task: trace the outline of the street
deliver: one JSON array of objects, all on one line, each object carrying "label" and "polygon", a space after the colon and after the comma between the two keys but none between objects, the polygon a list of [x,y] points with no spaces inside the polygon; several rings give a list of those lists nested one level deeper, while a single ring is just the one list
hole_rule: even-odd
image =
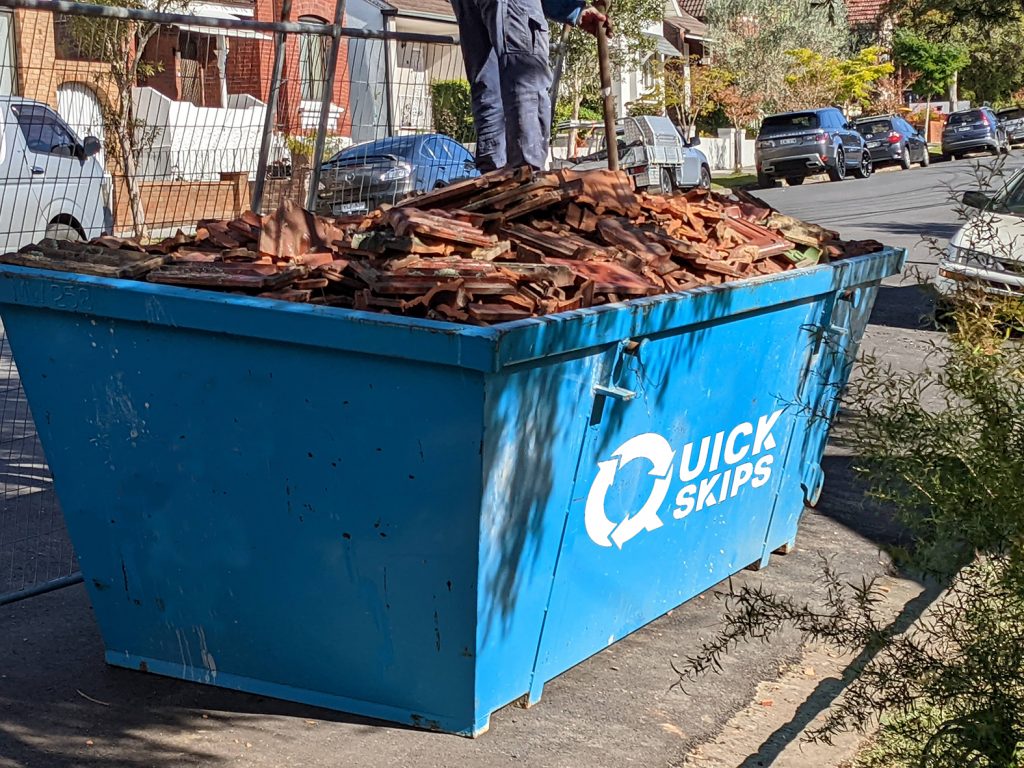
[{"label": "street", "polygon": [[[414,768],[525,766],[544,768],[680,766],[689,750],[713,738],[733,714],[752,703],[759,682],[773,679],[782,667],[800,656],[799,638],[791,633],[771,643],[743,647],[728,660],[722,675],[709,675],[683,691],[671,687],[676,678],[670,664],[682,662],[720,621],[721,604],[708,592],[551,681],[538,705],[528,710],[510,705],[492,716],[490,732],[475,740],[424,732],[329,711],[105,666],[101,640],[83,587],[79,585],[0,609],[0,768],[62,768],[117,765],[132,768],[203,766]],[[943,244],[958,228],[950,191],[971,188],[976,167],[993,159],[980,157],[903,172],[881,172],[868,179],[759,191],[754,193],[786,213],[836,229],[847,239],[875,239],[910,251],[909,267],[933,274],[937,257],[921,239],[934,236]],[[886,574],[889,564],[879,547],[899,536],[881,510],[864,502],[842,449],[831,448],[824,462],[827,479],[821,503],[805,514],[795,553],[773,557],[767,570],[737,574],[734,585],[762,582],[781,593],[805,597],[814,593],[822,553],[834,556],[834,565],[851,580]],[[911,280],[895,278],[883,286],[862,347],[903,368],[919,366],[937,333],[926,325],[931,301]],[[771,765],[774,746],[764,755],[735,754],[735,765]],[[1022,158],[1015,153],[1006,168],[1019,166]]]}]

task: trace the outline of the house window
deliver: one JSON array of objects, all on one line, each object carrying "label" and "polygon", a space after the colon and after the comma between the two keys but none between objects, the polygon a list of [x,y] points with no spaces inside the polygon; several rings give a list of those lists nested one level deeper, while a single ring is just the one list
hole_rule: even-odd
[{"label": "house window", "polygon": [[[321,35],[305,34],[300,37],[299,59],[302,101],[323,101],[326,91],[328,48],[330,41],[329,36]],[[298,21],[307,23],[326,24],[326,21],[318,17],[302,16]]]},{"label": "house window", "polygon": [[658,67],[658,59],[654,56],[650,56],[644,63],[642,67],[642,86],[644,90],[648,92],[653,90],[656,86],[658,81],[657,75]]}]

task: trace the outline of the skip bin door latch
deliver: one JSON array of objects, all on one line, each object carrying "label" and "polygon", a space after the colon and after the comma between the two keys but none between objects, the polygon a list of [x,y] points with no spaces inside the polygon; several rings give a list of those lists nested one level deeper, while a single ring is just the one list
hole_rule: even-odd
[{"label": "skip bin door latch", "polygon": [[595,395],[613,398],[624,401],[631,401],[637,397],[637,391],[616,384],[623,374],[623,370],[626,366],[626,357],[639,358],[641,351],[648,341],[646,339],[641,341],[631,340],[623,340],[618,343],[613,361],[609,367],[609,378],[607,384],[596,384],[593,389]]}]

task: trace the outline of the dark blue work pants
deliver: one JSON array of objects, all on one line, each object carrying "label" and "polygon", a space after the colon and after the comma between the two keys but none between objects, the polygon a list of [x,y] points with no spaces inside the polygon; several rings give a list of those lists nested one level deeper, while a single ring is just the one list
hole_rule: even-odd
[{"label": "dark blue work pants", "polygon": [[461,45],[472,96],[474,120],[477,133],[476,161],[480,170],[485,172],[508,165],[516,166],[527,164],[536,169],[545,168],[548,153],[551,111],[549,91],[552,76],[549,64],[549,31],[540,0],[451,0],[459,26]]}]

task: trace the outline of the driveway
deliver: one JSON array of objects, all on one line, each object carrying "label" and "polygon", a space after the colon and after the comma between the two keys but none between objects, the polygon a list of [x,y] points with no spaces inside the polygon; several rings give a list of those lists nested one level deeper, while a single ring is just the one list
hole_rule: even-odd
[{"label": "driveway", "polygon": [[[79,586],[0,609],[0,767],[62,768],[117,765],[129,768],[216,766],[411,768],[526,766],[561,768],[678,766],[689,749],[713,738],[734,713],[750,704],[760,681],[770,680],[801,652],[795,636],[744,648],[729,660],[722,675],[706,677],[683,692],[670,688],[675,679],[670,666],[692,653],[721,616],[721,607],[710,593],[692,601],[547,684],[541,703],[528,711],[510,705],[492,716],[490,732],[477,740],[427,733],[304,706],[106,667],[99,635],[84,589]],[[933,269],[935,258],[919,242],[923,234],[946,240],[957,228],[946,187],[969,185],[973,162],[963,161],[840,183],[770,190],[759,194],[785,212],[839,229],[846,237],[871,238],[911,249],[911,265]],[[881,511],[864,503],[842,451],[834,449],[826,459],[827,483],[820,506],[805,515],[796,553],[773,557],[768,570],[734,576],[734,584],[764,581],[779,592],[807,596],[820,569],[819,552],[834,555],[836,566],[852,579],[884,573],[889,564],[878,548],[898,535]],[[921,317],[929,311],[929,301],[916,287],[895,278],[883,288],[864,344],[904,367],[919,366],[934,332],[923,329]],[[737,754],[735,765],[771,764],[771,756]]]}]

